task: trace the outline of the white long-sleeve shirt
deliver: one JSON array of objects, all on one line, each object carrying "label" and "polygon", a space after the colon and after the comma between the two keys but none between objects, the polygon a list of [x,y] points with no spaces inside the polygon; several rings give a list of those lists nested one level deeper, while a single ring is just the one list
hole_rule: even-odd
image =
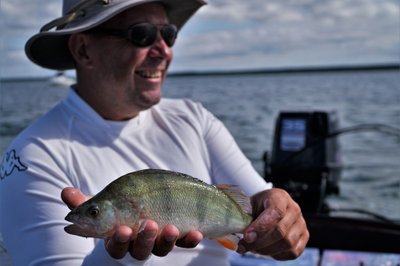
[{"label": "white long-sleeve shirt", "polygon": [[85,194],[94,195],[116,178],[129,172],[150,168],[166,169],[185,173],[209,183],[237,184],[248,196],[272,187],[262,179],[242,153],[230,134],[220,121],[198,103],[187,100],[163,99],[160,103],[145,111],[129,121],[118,122],[105,120],[99,115],[71,89],[67,97],[31,126],[22,132],[13,142],[4,156],[0,170],[0,231],[3,235],[7,249],[15,266],[24,265],[130,265],[228,265],[226,250],[210,240],[205,240],[194,249],[175,248],[168,256],[160,258],[153,256],[147,260],[139,262],[128,255],[121,260],[112,259],[105,250],[103,241],[91,238],[83,238],[65,233],[63,229],[68,223],[64,219],[69,210],[59,196],[64,187],[77,187]]}]

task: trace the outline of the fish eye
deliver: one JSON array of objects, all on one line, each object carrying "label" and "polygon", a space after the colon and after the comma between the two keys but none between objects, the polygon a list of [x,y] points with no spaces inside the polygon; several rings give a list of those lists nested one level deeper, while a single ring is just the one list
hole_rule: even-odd
[{"label": "fish eye", "polygon": [[92,206],[88,209],[87,213],[92,217],[95,218],[99,215],[100,211],[98,206]]}]

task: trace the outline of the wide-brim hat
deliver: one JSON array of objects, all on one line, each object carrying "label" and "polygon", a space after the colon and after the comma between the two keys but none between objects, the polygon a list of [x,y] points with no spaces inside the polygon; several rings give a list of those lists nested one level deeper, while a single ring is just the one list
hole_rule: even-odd
[{"label": "wide-brim hat", "polygon": [[27,42],[25,47],[25,51],[29,59],[42,67],[57,70],[65,70],[74,68],[74,62],[68,47],[68,39],[71,34],[85,31],[95,27],[129,8],[147,3],[156,2],[160,2],[166,7],[167,15],[171,24],[175,24],[180,29],[195,12],[202,6],[207,3],[202,0],[63,0],[63,16],[54,20],[43,26],[39,33],[31,37]]}]

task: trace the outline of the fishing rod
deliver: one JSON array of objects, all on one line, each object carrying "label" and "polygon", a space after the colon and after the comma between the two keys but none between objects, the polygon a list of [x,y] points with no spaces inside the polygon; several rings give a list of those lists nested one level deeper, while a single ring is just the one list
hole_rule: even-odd
[{"label": "fishing rod", "polygon": [[361,124],[354,126],[346,127],[328,134],[327,135],[312,142],[305,146],[300,150],[293,153],[289,156],[284,159],[280,164],[284,165],[288,164],[308,150],[321,144],[328,139],[336,137],[343,134],[352,133],[356,133],[364,131],[376,131],[390,135],[400,138],[400,128],[388,125],[377,123],[367,123],[365,124]]},{"label": "fishing rod", "polygon": [[355,208],[335,208],[329,207],[329,212],[340,212],[355,213],[364,214],[372,217],[385,223],[392,224],[398,224],[398,222],[388,218],[385,216],[369,211],[361,209]]}]

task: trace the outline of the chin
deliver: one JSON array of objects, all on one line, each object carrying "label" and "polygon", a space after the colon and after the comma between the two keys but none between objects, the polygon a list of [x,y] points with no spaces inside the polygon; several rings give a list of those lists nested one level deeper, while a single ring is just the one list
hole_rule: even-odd
[{"label": "chin", "polygon": [[148,109],[155,105],[159,103],[161,99],[161,93],[156,94],[158,95],[152,95],[149,97],[150,95],[141,95],[140,100],[139,99],[140,104],[139,104],[142,108],[143,109]]}]

